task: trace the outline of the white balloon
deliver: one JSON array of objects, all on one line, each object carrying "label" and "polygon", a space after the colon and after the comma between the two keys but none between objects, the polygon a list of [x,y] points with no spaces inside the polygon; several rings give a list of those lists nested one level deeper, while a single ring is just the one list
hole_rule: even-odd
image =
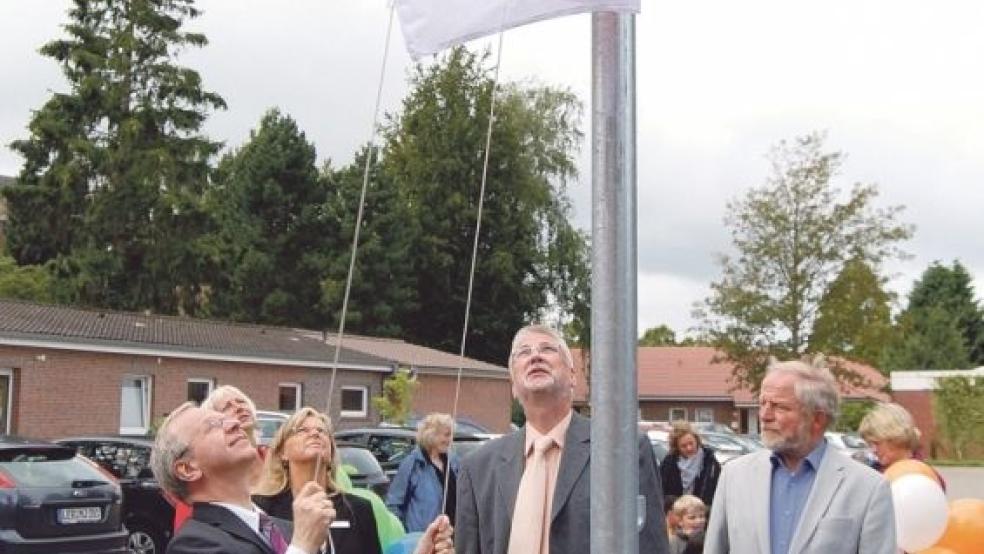
[{"label": "white balloon", "polygon": [[914,552],[928,548],[936,543],[943,535],[947,522],[949,509],[943,490],[937,482],[921,474],[908,474],[897,478],[891,485],[895,514],[898,547],[907,552]]}]

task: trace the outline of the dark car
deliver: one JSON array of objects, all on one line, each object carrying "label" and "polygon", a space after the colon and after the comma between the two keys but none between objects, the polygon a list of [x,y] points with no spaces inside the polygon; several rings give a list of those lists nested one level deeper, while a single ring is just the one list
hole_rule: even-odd
[{"label": "dark car", "polygon": [[[392,478],[397,471],[401,462],[416,446],[416,431],[408,428],[386,427],[344,430],[336,432],[336,439],[366,447],[376,458],[388,477]],[[483,443],[486,439],[482,437],[469,434],[456,434],[453,441],[452,449],[459,457]]]},{"label": "dark car", "polygon": [[336,442],[342,466],[347,472],[353,485],[359,487],[371,490],[384,499],[389,489],[390,480],[375,457],[365,446],[343,442]]},{"label": "dark car", "polygon": [[129,551],[134,554],[162,554],[171,538],[174,518],[174,509],[164,496],[149,467],[149,459],[153,444],[152,440],[134,437],[116,437],[96,436],[92,437],[76,437],[61,439],[56,442],[73,448],[80,454],[96,463],[117,478],[122,488],[123,498],[123,522],[129,533],[128,538]]},{"label": "dark car", "polygon": [[77,456],[74,449],[51,443],[0,435],[0,553],[126,553],[127,535],[122,523],[121,510],[122,492],[115,479],[84,458]]}]

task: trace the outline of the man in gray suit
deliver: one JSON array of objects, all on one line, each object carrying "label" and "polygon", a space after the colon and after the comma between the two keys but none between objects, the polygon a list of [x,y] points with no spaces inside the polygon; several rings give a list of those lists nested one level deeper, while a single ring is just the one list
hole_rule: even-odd
[{"label": "man in gray suit", "polygon": [[[462,462],[458,480],[455,540],[457,554],[534,554],[587,552],[590,541],[590,421],[573,412],[574,368],[570,350],[561,336],[549,327],[533,325],[522,328],[514,337],[509,362],[513,394],[525,408],[526,426],[516,432],[488,442]],[[639,445],[639,492],[646,497],[646,518],[639,536],[640,552],[664,554],[669,550],[662,504],[662,493],[651,445],[642,436]],[[545,458],[546,494],[541,486],[539,502],[530,502],[526,489],[530,473],[539,466],[538,454]],[[546,436],[551,438],[546,454],[534,450]],[[527,515],[538,511],[541,519]],[[530,510],[530,504],[537,504],[536,510]]]},{"label": "man in gray suit", "polygon": [[889,484],[878,473],[827,446],[823,433],[837,418],[839,401],[838,386],[830,371],[820,363],[793,362],[771,363],[761,387],[759,402],[762,440],[767,449],[734,460],[724,466],[714,499],[706,536],[704,553],[819,554],[838,553],[897,554],[893,506]]}]

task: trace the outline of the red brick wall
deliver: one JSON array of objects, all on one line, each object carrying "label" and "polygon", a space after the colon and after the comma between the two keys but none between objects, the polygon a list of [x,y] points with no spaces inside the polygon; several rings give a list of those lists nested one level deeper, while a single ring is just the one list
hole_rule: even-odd
[{"label": "red brick wall", "polygon": [[926,456],[935,457],[941,446],[937,440],[937,433],[933,408],[933,391],[898,391],[892,393],[893,400],[907,409],[913,417],[915,424],[922,433],[921,443],[922,451]]},{"label": "red brick wall", "polygon": [[[493,379],[463,378],[459,397],[458,414],[468,417],[496,432],[504,433],[509,431],[511,399],[511,387],[508,379],[497,380]],[[452,413],[456,378],[452,376],[418,374],[417,378],[420,383],[414,399],[413,410],[420,414],[435,412]]]}]

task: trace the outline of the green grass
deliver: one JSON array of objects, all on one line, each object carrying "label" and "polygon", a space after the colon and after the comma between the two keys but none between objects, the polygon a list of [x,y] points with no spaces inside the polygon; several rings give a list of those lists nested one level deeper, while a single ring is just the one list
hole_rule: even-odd
[{"label": "green grass", "polygon": [[956,467],[962,466],[973,467],[984,467],[984,460],[978,459],[967,459],[963,460],[951,459],[931,459],[926,462],[933,466]]}]

